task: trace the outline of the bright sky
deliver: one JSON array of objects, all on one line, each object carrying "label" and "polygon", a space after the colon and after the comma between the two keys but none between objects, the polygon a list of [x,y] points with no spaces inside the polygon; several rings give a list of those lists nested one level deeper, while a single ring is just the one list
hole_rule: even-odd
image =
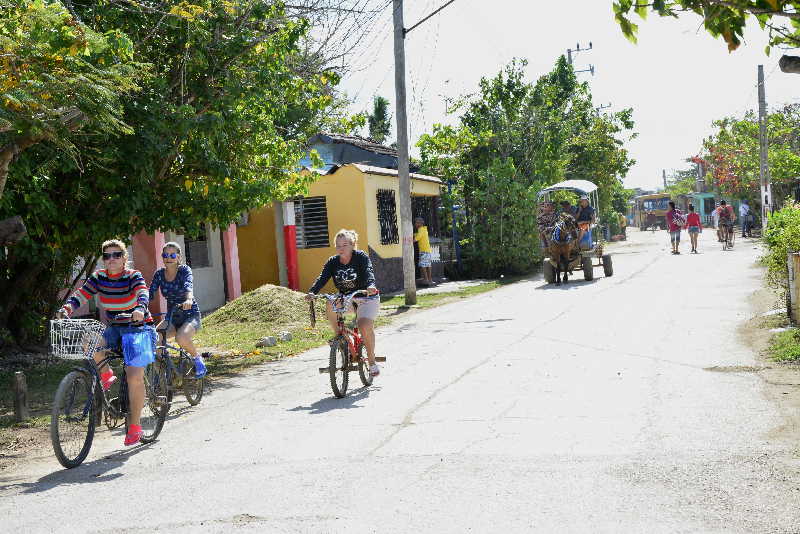
[{"label": "bright sky", "polygon": [[[698,17],[690,13],[677,20],[652,16],[640,22],[639,41],[635,46],[624,38],[613,18],[611,0],[573,0],[566,2],[526,0],[459,0],[409,34],[406,41],[407,83],[410,137],[412,144],[435,123],[453,121],[445,115],[443,96],[453,97],[475,91],[481,76],[493,76],[514,57],[527,58],[530,81],[551,70],[557,56],[580,43],[583,49],[591,41],[594,49],[573,56],[576,70],[595,65],[595,77],[586,72],[578,76],[590,82],[596,105],[612,104],[611,110],[633,107],[638,137],[627,145],[637,162],[625,179],[625,186],[653,189],[661,185],[661,171],[688,168],[684,160],[700,150],[702,138],[712,134],[712,120],[757,108],[757,64],[765,65],[767,103],[771,108],[795,102],[800,94],[800,75],[783,74],[776,65],[782,51],[773,49],[771,57],[765,56],[766,35],[754,27],[745,35],[746,43],[730,55],[724,43],[705,34]],[[357,71],[343,80],[342,87],[355,102],[353,110],[370,110],[372,97],[379,94],[389,98],[394,116],[394,83],[391,8],[387,8],[374,26],[363,53],[354,60]],[[445,0],[407,0],[404,15],[406,28],[443,4]]]}]

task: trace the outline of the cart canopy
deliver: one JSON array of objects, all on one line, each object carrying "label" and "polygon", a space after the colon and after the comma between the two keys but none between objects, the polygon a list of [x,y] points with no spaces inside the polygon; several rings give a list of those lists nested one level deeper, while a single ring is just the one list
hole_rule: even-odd
[{"label": "cart canopy", "polygon": [[586,180],[567,180],[548,187],[542,190],[538,194],[538,198],[541,198],[554,192],[564,190],[573,191],[587,196],[594,192],[599,188],[593,183]]}]

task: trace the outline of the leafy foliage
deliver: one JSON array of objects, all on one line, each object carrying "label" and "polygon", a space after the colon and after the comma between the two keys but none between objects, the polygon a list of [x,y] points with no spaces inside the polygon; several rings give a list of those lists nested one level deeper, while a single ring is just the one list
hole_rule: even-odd
[{"label": "leafy foliage", "polygon": [[740,46],[745,28],[749,20],[755,19],[761,28],[768,31],[770,45],[766,48],[768,54],[771,46],[787,45],[791,47],[800,46],[800,21],[797,15],[800,10],[800,1],[774,0],[653,0],[650,4],[640,0],[614,0],[613,7],[615,18],[626,36],[635,43],[638,30],[638,26],[630,20],[630,16],[634,11],[642,20],[652,11],[663,17],[676,17],[683,13],[690,12],[701,17],[706,31],[714,37],[721,37],[726,43],[731,52]]},{"label": "leafy foliage", "polygon": [[389,102],[387,99],[381,96],[375,96],[373,103],[373,109],[367,118],[369,129],[369,137],[379,143],[384,143],[391,133],[391,115],[388,110]]},{"label": "leafy foliage", "polygon": [[318,56],[308,53],[302,45],[310,27],[304,19],[288,16],[278,0],[228,0],[224,2],[163,0],[157,3],[111,2],[74,3],[71,24],[83,19],[87,35],[117,36],[131,45],[127,56],[149,68],[138,81],[139,90],[120,100],[119,128],[84,130],[85,135],[72,138],[74,158],[57,143],[43,142],[24,153],[11,168],[7,193],[0,201],[0,216],[20,213],[29,229],[29,238],[0,259],[0,326],[10,329],[18,341],[36,337],[43,319],[57,304],[58,289],[70,281],[75,257],[83,257],[91,267],[101,241],[115,235],[125,238],[140,231],[173,230],[190,232],[204,222],[223,227],[236,220],[241,212],[281,198],[304,192],[309,178],[292,171],[303,155],[307,139],[327,124],[346,125],[347,119],[336,110],[334,89],[340,78]]},{"label": "leafy foliage", "polygon": [[764,235],[764,240],[768,249],[762,260],[767,267],[767,281],[778,290],[785,291],[787,286],[788,276],[787,255],[791,252],[800,251],[800,205],[790,202],[786,206],[770,215]]},{"label": "leafy foliage", "polygon": [[[759,127],[757,118],[752,111],[741,117],[727,117],[714,122],[717,131],[704,144],[705,154],[696,160],[706,167],[711,179],[723,195],[736,198],[746,198],[751,201],[751,205],[760,205],[759,190]],[[779,202],[789,194],[800,172],[800,106],[794,104],[774,111],[767,117],[767,133],[769,145],[768,159],[773,197]]]},{"label": "leafy foliage", "polygon": [[444,197],[444,204],[463,206],[464,216],[459,228],[465,258],[472,273],[478,275],[528,272],[540,261],[538,231],[535,218],[537,193],[543,187],[565,179],[588,179],[599,185],[602,209],[609,214],[615,191],[622,190],[620,179],[632,164],[619,135],[632,128],[631,111],[627,110],[614,114],[600,115],[594,110],[587,84],[578,83],[572,68],[562,55],[551,71],[532,84],[524,80],[525,61],[516,60],[492,78],[483,78],[476,95],[462,98],[453,103],[450,113],[460,113],[458,126],[435,125],[431,134],[423,135],[419,142],[424,170],[453,181],[452,193]]},{"label": "leafy foliage", "polygon": [[138,89],[136,83],[144,73],[143,66],[132,61],[133,43],[119,30],[96,31],[77,21],[61,3],[47,0],[23,0],[16,2],[0,0],[3,15],[0,19],[0,192],[1,196],[11,160],[20,152],[39,142],[47,141],[77,159],[77,151],[74,142],[77,130],[83,130],[83,136],[99,133],[110,135],[128,134],[133,131],[123,120],[122,97]]}]

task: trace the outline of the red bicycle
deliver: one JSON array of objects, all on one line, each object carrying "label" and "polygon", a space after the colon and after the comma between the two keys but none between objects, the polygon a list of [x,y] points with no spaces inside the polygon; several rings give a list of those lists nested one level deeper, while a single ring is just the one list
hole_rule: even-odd
[{"label": "red bicycle", "polygon": [[[355,323],[346,323],[344,317],[354,297],[370,297],[366,291],[361,290],[348,294],[325,294],[315,296],[330,301],[337,316],[337,329],[335,337],[329,341],[330,349],[329,366],[319,368],[319,374],[329,374],[332,391],[337,398],[343,398],[346,394],[349,381],[349,372],[358,370],[361,381],[365,387],[369,387],[373,381],[373,377],[370,373],[368,359],[364,352],[363,340]],[[316,313],[313,300],[310,304],[310,315],[312,329],[316,324]],[[376,361],[384,362],[386,357],[375,357]],[[377,294],[369,298],[379,298]]]}]

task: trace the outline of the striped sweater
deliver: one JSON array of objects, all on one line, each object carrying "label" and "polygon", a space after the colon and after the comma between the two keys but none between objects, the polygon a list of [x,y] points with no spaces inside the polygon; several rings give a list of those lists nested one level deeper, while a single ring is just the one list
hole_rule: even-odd
[{"label": "striped sweater", "polygon": [[110,322],[114,324],[126,324],[130,322],[130,318],[123,318],[117,319],[117,315],[123,313],[129,314],[138,309],[145,313],[145,322],[152,323],[152,318],[148,309],[149,301],[149,295],[145,280],[138,270],[127,269],[115,275],[108,273],[106,269],[100,269],[89,276],[83,286],[76,291],[65,303],[64,308],[70,316],[77,309],[97,295],[100,306],[105,310]]}]

